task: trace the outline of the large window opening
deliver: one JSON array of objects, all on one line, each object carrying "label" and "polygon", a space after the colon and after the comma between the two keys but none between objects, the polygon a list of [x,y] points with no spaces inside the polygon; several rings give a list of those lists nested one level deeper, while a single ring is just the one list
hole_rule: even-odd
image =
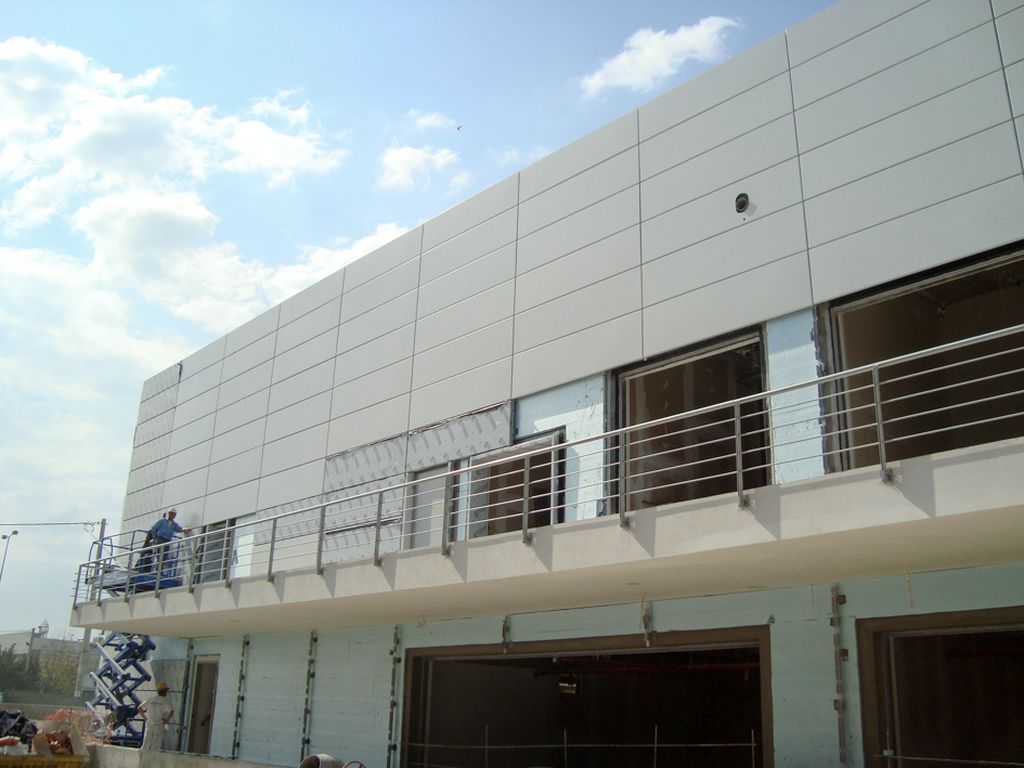
[{"label": "large window opening", "polygon": [[555,651],[544,653],[458,655],[458,649],[434,650],[411,656],[406,701],[406,737],[403,752],[403,766],[429,766],[509,768],[524,766],[588,766],[595,768],[630,766],[686,765],[695,768],[747,768],[769,764],[771,749],[763,742],[769,729],[767,667],[760,642],[750,642],[687,648]]},{"label": "large window opening", "polygon": [[[1024,334],[1015,334],[978,345],[948,351],[880,369],[879,388],[887,459],[900,459],[1024,435],[1024,414],[1021,404],[1024,393]],[[837,368],[844,370],[931,348],[1024,323],[1024,260],[1018,254],[930,278],[875,295],[834,306],[831,311],[833,333],[837,341]],[[847,394],[842,405],[846,462],[852,466],[868,466],[879,462],[873,388],[870,373],[846,377],[842,384]]]},{"label": "large window opening", "polygon": [[[767,420],[763,398],[746,399],[737,409],[730,401],[754,395],[764,390],[762,346],[758,336],[749,336],[723,345],[622,374],[620,381],[620,410],[623,426],[639,425],[649,421],[666,419],[655,425],[632,429],[622,437],[621,481],[627,509],[631,510],[735,491],[741,475],[744,489],[766,485],[769,481]],[[696,410],[697,414],[679,415]]]},{"label": "large window opening", "polygon": [[[1024,760],[1024,684],[1024,624],[1018,622],[1024,617],[1018,608],[1015,616],[991,616],[987,613],[912,617],[860,622],[861,670],[865,710],[865,765],[885,768],[914,765],[923,768],[942,768],[949,765],[1020,765]],[[988,621],[1015,618],[1018,623],[1000,625]]]}]

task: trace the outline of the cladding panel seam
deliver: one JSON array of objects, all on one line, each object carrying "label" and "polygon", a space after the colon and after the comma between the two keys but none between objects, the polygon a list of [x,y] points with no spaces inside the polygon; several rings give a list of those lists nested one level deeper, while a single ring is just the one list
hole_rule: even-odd
[{"label": "cladding panel seam", "polygon": [[[1003,47],[998,24],[994,24],[998,53],[1002,67],[1003,84],[1005,88],[1007,100],[1007,104],[1012,118],[1014,112],[1012,96],[1006,69],[1009,65],[1005,61],[1003,57]],[[1024,172],[1024,150],[1022,150],[1020,133],[1016,128],[1015,123],[1014,137],[1016,142],[1018,157],[1021,163],[1022,172]],[[994,10],[991,0],[989,0],[989,6],[994,18]],[[1011,64],[1018,62],[1011,62]]]},{"label": "cladding panel seam", "polygon": [[576,179],[586,173],[591,171],[607,162],[615,159],[638,148],[641,142],[635,142],[621,150],[610,155],[604,156],[599,160],[590,165],[563,178],[551,185],[519,201],[520,205],[535,199],[563,185]]},{"label": "cladding panel seam", "polygon": [[[416,297],[413,316],[412,344],[413,358],[409,367],[409,377],[408,386],[405,393],[396,397],[403,397],[408,396],[408,402],[406,410],[405,429],[408,430],[412,419],[412,395],[415,370],[416,337],[418,328],[418,320],[420,289],[424,257],[424,240],[425,226],[420,229],[420,239],[418,249],[418,256],[419,260],[417,280]],[[403,458],[403,464],[408,465],[408,441],[407,438]],[[327,488],[327,468],[325,463],[324,488]],[[393,400],[398,398],[390,398]]]},{"label": "cladding panel seam", "polygon": [[[427,255],[432,251],[473,230],[518,207],[518,199],[515,203],[491,215],[486,217],[466,228],[447,238],[434,244],[428,249],[424,251],[422,248],[423,237],[421,235],[420,258]],[[460,203],[439,214],[431,220],[438,219],[443,216],[449,211],[453,210],[462,203]],[[498,182],[498,184],[509,181],[507,180],[512,177],[507,177]],[[470,200],[474,198],[467,198]]]},{"label": "cladding panel seam", "polygon": [[[805,197],[804,202],[815,200],[849,186],[891,170],[905,164],[925,157],[1008,124],[1012,130],[1014,126],[1014,120],[1010,118],[987,126],[916,154],[908,156],[890,164],[818,193]],[[1014,173],[973,189],[980,189],[1019,174]],[[961,196],[958,194],[938,202],[941,202]],[[839,238],[832,239],[814,244],[819,245]],[[914,210],[931,207],[933,203]]]},{"label": "cladding panel seam", "polygon": [[981,190],[989,188],[1015,178],[1022,178],[1022,173],[1015,171],[1009,175],[963,191],[949,197],[941,199],[920,207],[892,217],[876,221],[868,225],[832,238],[814,244],[810,249],[813,250],[889,223],[900,220],[937,206],[965,197]]},{"label": "cladding panel seam", "polygon": [[[882,75],[897,67],[905,64],[920,56],[928,54],[945,45],[992,23],[990,20],[969,28],[946,39],[920,50],[909,56],[894,62],[859,79],[845,84],[835,90],[802,104],[797,108],[798,112],[814,105],[846,90],[868,81],[877,76]],[[803,65],[798,65],[792,69],[798,68]]]},{"label": "cladding panel seam", "polygon": [[856,39],[872,32],[892,22],[892,21],[912,12],[928,4],[931,0],[921,0],[923,1],[898,13],[872,26],[867,28],[852,36],[841,41],[830,47],[816,53],[808,58],[801,61],[792,68],[795,69],[801,67],[830,52]]}]

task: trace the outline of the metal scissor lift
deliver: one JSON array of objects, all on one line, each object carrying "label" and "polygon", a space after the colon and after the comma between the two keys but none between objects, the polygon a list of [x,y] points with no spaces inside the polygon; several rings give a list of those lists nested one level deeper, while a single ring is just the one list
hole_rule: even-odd
[{"label": "metal scissor lift", "polygon": [[[139,708],[142,702],[135,691],[153,677],[143,665],[150,653],[156,646],[149,636],[111,631],[95,642],[101,656],[101,661],[98,672],[90,674],[96,688],[96,696],[88,706],[91,711],[100,715],[108,723],[111,733],[110,743],[121,746],[139,747],[142,743],[145,721],[139,714]],[[107,714],[103,714],[100,709],[106,710]]]}]

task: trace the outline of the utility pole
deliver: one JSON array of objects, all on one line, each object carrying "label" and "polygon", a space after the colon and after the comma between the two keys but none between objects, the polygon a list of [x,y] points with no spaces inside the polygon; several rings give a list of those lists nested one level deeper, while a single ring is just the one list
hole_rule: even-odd
[{"label": "utility pole", "polygon": [[[81,697],[83,692],[84,687],[85,669],[90,656],[91,640],[91,628],[86,628],[84,632],[82,643],[82,648],[80,653],[75,682],[74,697]],[[101,549],[105,534],[107,521],[104,517],[100,522],[100,526],[98,539],[101,543]]]}]

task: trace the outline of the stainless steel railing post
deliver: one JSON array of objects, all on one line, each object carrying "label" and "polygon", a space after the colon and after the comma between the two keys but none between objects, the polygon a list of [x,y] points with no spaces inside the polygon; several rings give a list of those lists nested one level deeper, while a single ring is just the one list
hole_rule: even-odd
[{"label": "stainless steel railing post", "polygon": [[522,490],[522,539],[523,543],[528,545],[532,543],[532,536],[529,531],[530,497],[530,467],[531,457],[527,456],[524,460]]},{"label": "stainless steel railing post", "polygon": [[733,407],[734,415],[734,429],[736,474],[737,494],[738,507],[743,508],[748,508],[750,501],[744,490],[743,467],[742,426],[741,407],[739,403],[735,403]]},{"label": "stainless steel railing post", "polygon": [[871,369],[872,381],[872,389],[876,430],[881,478],[884,483],[892,483],[893,475],[887,464],[882,404],[880,388],[879,367],[875,366]]},{"label": "stainless steel railing post", "polygon": [[445,476],[444,489],[444,495],[441,528],[441,555],[448,558],[450,554],[451,526],[455,511],[454,490],[454,476],[450,474]]},{"label": "stainless steel railing post", "polygon": [[316,572],[319,575],[323,573],[323,550],[325,538],[326,504],[320,507],[319,522],[317,533]]},{"label": "stainless steel railing post", "polygon": [[382,516],[383,506],[383,492],[377,492],[376,510],[375,533],[374,554],[373,559],[374,565],[379,566],[382,564],[382,558],[380,553],[381,533]]},{"label": "stainless steel railing post", "polygon": [[277,516],[272,520],[268,561],[267,572],[267,581],[272,582],[274,581],[273,566],[276,542],[276,535],[278,520]]}]

